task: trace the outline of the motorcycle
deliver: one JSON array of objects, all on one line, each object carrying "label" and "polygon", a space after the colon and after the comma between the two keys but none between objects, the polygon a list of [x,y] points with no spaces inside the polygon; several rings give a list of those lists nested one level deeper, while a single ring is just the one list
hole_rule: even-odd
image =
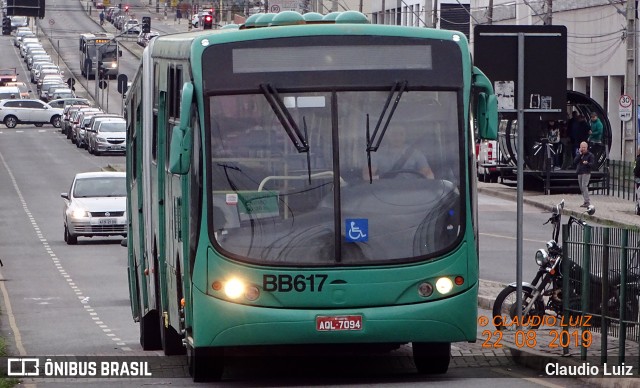
[{"label": "motorcycle", "polygon": [[[552,239],[546,243],[546,249],[539,249],[535,255],[535,260],[539,268],[537,273],[531,283],[522,282],[522,322],[528,322],[527,326],[532,329],[538,328],[543,321],[544,316],[548,310],[560,316],[563,310],[562,291],[562,277],[561,268],[563,256],[562,247],[558,244],[564,200],[553,207],[551,216],[543,225],[549,224],[553,225],[552,234]],[[514,327],[514,319],[517,315],[517,283],[511,283],[500,292],[493,304],[493,323],[498,331],[510,327]],[[569,215],[568,225],[577,224],[584,226],[587,222],[582,219],[584,214],[593,215],[595,211],[595,206],[589,206],[579,218]],[[580,305],[580,298],[574,290],[570,302],[570,306]],[[509,321],[504,320],[508,315]],[[536,316],[539,319],[531,319]]]}]

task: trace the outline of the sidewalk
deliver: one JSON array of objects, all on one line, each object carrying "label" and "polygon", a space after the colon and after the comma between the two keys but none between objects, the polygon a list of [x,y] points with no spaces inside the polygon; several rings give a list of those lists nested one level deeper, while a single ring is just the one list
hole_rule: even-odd
[{"label": "sidewalk", "polygon": [[[545,366],[549,363],[556,363],[566,366],[579,366],[584,363],[580,358],[580,347],[572,342],[569,348],[569,354],[564,356],[562,347],[557,346],[557,337],[561,332],[562,328],[558,326],[543,326],[535,331],[535,345],[527,344],[526,336],[530,335],[531,340],[533,336],[525,326],[521,332],[507,331],[502,337],[501,344],[509,349],[514,360],[521,364],[544,373]],[[591,195],[591,204],[596,207],[596,212],[593,216],[583,215],[590,223],[625,228],[638,228],[640,224],[640,216],[635,215],[635,206],[633,201],[604,195]],[[529,205],[548,210],[563,199],[565,200],[564,214],[581,215],[584,209],[579,207],[583,201],[581,194],[565,194],[545,195],[540,192],[524,191],[523,202]],[[640,382],[637,376],[640,348],[639,343],[627,340],[625,344],[625,351],[627,359],[626,365],[632,365],[637,377],[630,378],[602,377],[585,377],[579,378],[584,382],[604,387],[627,387],[640,386]],[[480,280],[478,304],[480,317],[491,319],[493,302],[505,285],[492,281]],[[517,199],[517,189],[497,183],[478,182],[478,192],[495,197],[514,201],[514,206]],[[600,363],[601,337],[600,333],[592,332],[592,340],[587,352],[589,365],[598,365],[601,372],[603,369]],[[609,337],[607,353],[609,362],[617,356],[619,343],[616,338]],[[478,341],[488,340],[487,330],[494,332],[494,327],[490,322],[484,326],[479,323],[478,330]],[[569,334],[578,331],[578,336],[582,335],[578,328],[568,327]],[[519,338],[515,338],[517,333]]]}]

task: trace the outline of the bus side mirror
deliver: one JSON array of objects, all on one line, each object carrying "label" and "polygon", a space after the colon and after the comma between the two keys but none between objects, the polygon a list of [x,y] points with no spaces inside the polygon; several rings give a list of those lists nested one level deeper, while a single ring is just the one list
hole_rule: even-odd
[{"label": "bus side mirror", "polygon": [[122,57],[123,52],[121,52],[123,51],[119,49],[118,52],[118,57]]},{"label": "bus side mirror", "polygon": [[183,85],[180,109],[180,120],[179,125],[173,128],[170,145],[169,164],[169,171],[173,174],[183,175],[188,173],[190,167],[193,138],[192,129],[190,125],[190,113],[193,96],[193,84],[188,82]]},{"label": "bus side mirror", "polygon": [[477,67],[473,67],[473,86],[479,89],[479,92],[476,96],[476,103],[474,115],[477,123],[478,134],[481,139],[493,140],[497,140],[498,120],[498,102],[493,90],[491,83],[487,77]]}]

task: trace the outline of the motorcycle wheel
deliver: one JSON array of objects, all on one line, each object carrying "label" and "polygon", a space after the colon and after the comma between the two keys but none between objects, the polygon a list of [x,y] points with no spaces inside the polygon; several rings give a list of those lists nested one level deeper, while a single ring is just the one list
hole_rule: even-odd
[{"label": "motorcycle wheel", "polygon": [[[508,286],[500,292],[493,304],[493,323],[497,330],[516,330],[517,326],[514,322],[514,318],[517,317],[517,291],[516,287]],[[526,316],[523,316],[523,325],[530,329],[537,329],[540,325],[545,312],[543,301],[540,297]],[[533,290],[528,287],[523,287],[522,303],[523,307],[530,302]],[[540,319],[532,320],[530,319],[535,316]],[[509,319],[505,320],[506,316]]]}]

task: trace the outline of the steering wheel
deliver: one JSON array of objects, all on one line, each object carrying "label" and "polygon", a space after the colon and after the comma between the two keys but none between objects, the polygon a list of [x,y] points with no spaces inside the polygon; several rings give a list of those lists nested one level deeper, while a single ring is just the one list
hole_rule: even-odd
[{"label": "steering wheel", "polygon": [[418,171],[410,169],[400,169],[398,170],[394,170],[384,173],[379,176],[382,178],[393,178],[401,174],[408,174],[415,175],[421,178],[426,179],[426,177]]}]

